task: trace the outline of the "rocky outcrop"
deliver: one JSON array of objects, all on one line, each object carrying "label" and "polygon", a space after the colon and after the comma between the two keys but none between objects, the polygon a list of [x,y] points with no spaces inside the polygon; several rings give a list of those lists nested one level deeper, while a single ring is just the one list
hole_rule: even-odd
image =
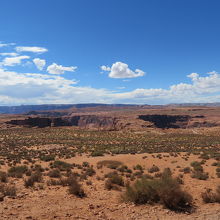
[{"label": "rocky outcrop", "polygon": [[66,126],[77,126],[80,128],[85,129],[106,130],[114,130],[116,129],[116,125],[117,119],[113,117],[102,116],[92,115],[77,115],[79,116],[63,117],[52,118],[46,117],[30,117],[26,119],[13,120],[6,122],[8,124],[21,126],[34,127],[40,127],[40,128],[53,126],[51,127]]},{"label": "rocky outcrop", "polygon": [[169,128],[186,128],[189,121],[191,117],[187,115],[139,115],[139,117],[138,118],[143,120],[146,121],[152,122],[157,128],[164,128],[162,129]]},{"label": "rocky outcrop", "polygon": [[116,130],[117,119],[113,117],[102,116],[92,115],[83,115],[85,116],[81,116],[78,122],[78,126],[81,128],[86,129],[105,130]]},{"label": "rocky outcrop", "polygon": [[206,127],[211,127],[218,126],[219,124],[215,122],[211,121],[207,121],[205,120],[205,116],[201,115],[196,115],[192,116],[186,115],[161,115],[157,114],[159,115],[139,115],[138,118],[145,121],[153,123],[147,127],[155,127],[164,129],[173,128],[187,128]]},{"label": "rocky outcrop", "polygon": [[40,128],[51,126],[51,122],[52,120],[48,118],[44,118],[34,117],[32,118],[30,117],[26,119],[12,120],[5,123],[9,124],[22,126],[37,127],[42,127]]},{"label": "rocky outcrop", "polygon": [[77,115],[58,117],[31,117],[14,120],[7,121],[6,124],[11,125],[31,127],[37,127],[41,128],[46,127],[72,126],[82,129],[97,130],[104,130],[113,131],[126,129],[127,130],[142,130],[148,127],[155,127],[164,129],[173,128],[184,128],[207,127],[211,127],[219,125],[214,121],[209,120],[207,121],[205,117],[201,115],[196,116],[182,115],[159,115],[139,115],[138,118],[134,117],[117,117],[105,115]]}]

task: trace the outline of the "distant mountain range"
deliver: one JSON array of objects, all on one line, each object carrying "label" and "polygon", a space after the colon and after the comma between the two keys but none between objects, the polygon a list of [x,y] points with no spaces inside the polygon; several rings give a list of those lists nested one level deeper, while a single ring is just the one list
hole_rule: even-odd
[{"label": "distant mountain range", "polygon": [[[89,103],[85,104],[52,104],[34,105],[30,105],[10,106],[0,106],[0,114],[21,114],[28,113],[32,111],[49,111],[64,110],[72,108],[78,108],[78,109],[82,108],[101,107],[127,107],[150,106],[148,105],[142,105],[122,104],[110,104],[92,103]],[[180,107],[183,106],[205,106],[216,107],[220,106],[220,102],[216,103],[187,103],[175,104],[175,103],[167,105],[156,105],[153,107],[166,106]]]},{"label": "distant mountain range", "polygon": [[12,106],[0,106],[0,114],[22,114],[27,113],[31,111],[44,111],[59,110],[63,110],[71,108],[79,108],[98,107],[125,107],[132,106],[136,106],[138,105],[119,104],[105,104],[93,103],[89,103],[87,104],[52,104],[34,105],[30,105]]}]

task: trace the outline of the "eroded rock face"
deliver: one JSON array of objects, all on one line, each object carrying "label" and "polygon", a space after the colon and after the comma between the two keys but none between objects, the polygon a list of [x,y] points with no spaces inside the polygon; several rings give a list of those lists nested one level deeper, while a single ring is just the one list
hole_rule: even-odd
[{"label": "eroded rock face", "polygon": [[186,128],[186,127],[188,123],[191,118],[190,116],[186,115],[139,115],[139,117],[138,118],[143,120],[146,121],[152,122],[157,128],[164,128],[162,129],[169,128]]},{"label": "eroded rock face", "polygon": [[30,117],[26,119],[12,120],[5,123],[15,125],[21,126],[36,127],[41,127],[39,128],[54,126],[52,127],[65,126],[77,126],[80,128],[85,129],[106,130],[115,130],[116,128],[116,118],[103,116],[89,115],[78,115],[80,116],[64,117],[53,118],[39,117]]},{"label": "eroded rock face", "polygon": [[38,117],[32,118],[30,117],[26,119],[14,120],[13,120],[6,122],[8,124],[24,126],[35,127],[42,127],[40,128],[51,126],[51,124],[52,120],[48,118],[42,118]]},{"label": "eroded rock face", "polygon": [[212,121],[206,121],[204,116],[174,115],[158,115],[139,115],[138,118],[122,117],[113,117],[106,115],[80,115],[57,117],[31,117],[23,119],[13,120],[6,122],[6,124],[13,125],[32,127],[40,127],[38,128],[48,127],[71,126],[75,126],[82,129],[97,130],[103,130],[114,131],[126,129],[129,130],[135,130],[144,129],[148,127],[155,127],[164,129],[175,128],[183,128],[206,127],[211,127],[219,125]]},{"label": "eroded rock face", "polygon": [[85,116],[81,116],[78,122],[78,126],[81,128],[89,129],[102,130],[115,130],[116,128],[116,118],[104,116],[88,115],[83,115]]}]

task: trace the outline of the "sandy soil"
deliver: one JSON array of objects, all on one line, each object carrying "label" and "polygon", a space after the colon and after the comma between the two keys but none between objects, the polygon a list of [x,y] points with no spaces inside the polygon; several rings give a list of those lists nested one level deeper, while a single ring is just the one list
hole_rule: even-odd
[{"label": "sandy soil", "polygon": [[[58,186],[47,186],[45,176],[44,183],[40,183],[43,189],[40,189],[37,184],[34,188],[25,188],[22,179],[12,179],[17,188],[17,196],[13,198],[6,197],[0,204],[0,219],[33,219],[37,220],[64,219],[76,219],[99,220],[103,219],[114,220],[142,220],[147,219],[164,220],[168,219],[175,220],[179,218],[182,219],[216,220],[220,219],[220,204],[204,204],[201,198],[201,193],[207,188],[215,189],[220,182],[215,173],[216,167],[210,165],[215,161],[209,158],[204,166],[205,171],[209,173],[209,180],[197,180],[190,177],[190,174],[185,174],[183,178],[184,182],[183,188],[193,195],[196,210],[193,214],[176,213],[169,210],[165,209],[160,205],[144,205],[136,206],[133,204],[121,202],[121,195],[124,189],[117,191],[113,190],[109,191],[105,189],[103,180],[97,180],[97,176],[103,177],[105,173],[112,171],[110,168],[96,169],[97,162],[103,160],[116,160],[122,162],[130,168],[138,164],[142,165],[145,169],[145,173],[154,164],[158,166],[161,170],[166,167],[170,167],[174,174],[172,175],[178,175],[180,172],[177,166],[183,168],[190,165],[191,161],[201,161],[197,155],[190,155],[187,161],[183,153],[177,157],[171,156],[164,152],[162,159],[157,158],[155,154],[118,155],[114,156],[93,157],[79,156],[67,160],[65,162],[81,164],[86,161],[93,165],[96,170],[96,175],[88,178],[92,181],[92,185],[88,185],[83,182],[83,187],[88,197],[81,199],[69,194],[66,187]],[[38,163],[45,167],[48,166],[48,163],[43,163],[39,161]]]}]

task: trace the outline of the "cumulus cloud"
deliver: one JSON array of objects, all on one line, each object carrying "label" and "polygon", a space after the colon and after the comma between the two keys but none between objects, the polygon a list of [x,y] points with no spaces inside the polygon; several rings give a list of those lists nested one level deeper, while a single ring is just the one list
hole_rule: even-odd
[{"label": "cumulus cloud", "polygon": [[27,52],[40,53],[44,53],[48,51],[48,49],[41,47],[32,47],[22,46],[18,46],[15,48],[17,52]]},{"label": "cumulus cloud", "polygon": [[15,45],[15,43],[4,43],[0,42],[0,47],[5,47]]},{"label": "cumulus cloud", "polygon": [[101,68],[101,70],[106,71],[111,71],[111,68],[107,66],[103,65],[99,68]]},{"label": "cumulus cloud", "polygon": [[73,66],[68,67],[64,67],[64,66],[56,64],[57,63],[55,63],[51,64],[51,65],[47,67],[47,72],[51,74],[63,74],[67,71],[69,72],[73,72],[78,68]]},{"label": "cumulus cloud", "polygon": [[207,76],[202,77],[197,73],[192,73],[187,76],[192,79],[192,83],[181,83],[172,85],[167,89],[156,88],[148,89],[136,89],[130,92],[116,94],[117,98],[124,101],[133,100],[137,103],[152,103],[156,104],[165,103],[169,103],[174,102],[172,103],[197,102],[211,102],[215,101],[215,102],[219,101],[220,93],[220,75],[216,72],[212,72],[212,74],[208,73]]},{"label": "cumulus cloud", "polygon": [[168,89],[156,88],[138,88],[129,92],[115,91],[104,89],[98,89],[90,87],[86,87],[78,86],[76,81],[67,79],[58,75],[41,74],[33,73],[19,73],[5,70],[0,68],[0,104],[28,104],[63,103],[87,103],[91,102],[116,103],[150,104],[182,103],[187,102],[215,102],[220,100],[220,74],[215,72],[209,73],[205,76],[201,76],[197,73],[187,75],[192,79],[191,83],[180,83],[172,85]]},{"label": "cumulus cloud", "polygon": [[137,69],[134,71],[131,70],[128,66],[128,64],[120,62],[117,62],[113,64],[111,68],[107,66],[101,66],[101,69],[104,71],[108,71],[110,72],[109,75],[110,78],[134,78],[144,76],[144,74],[146,73],[139,69]]},{"label": "cumulus cloud", "polygon": [[33,62],[39,70],[43,70],[44,66],[46,65],[46,61],[44,59],[36,58],[32,60],[34,61]]},{"label": "cumulus cloud", "polygon": [[21,64],[22,60],[28,59],[31,57],[27,56],[17,56],[13,57],[8,57],[4,58],[2,62],[1,61],[1,65],[6,66],[14,66],[20,64]]},{"label": "cumulus cloud", "polygon": [[76,86],[77,82],[78,81],[66,79],[63,77],[55,75],[40,74],[34,73],[19,73],[5,70],[0,68],[0,105],[21,104],[31,104],[54,103],[84,103],[92,102],[91,101],[93,97],[99,102],[104,102],[106,97],[108,96],[108,92],[104,89],[97,89],[89,87],[84,87]]},{"label": "cumulus cloud", "polygon": [[0,53],[1,56],[18,56],[18,53],[12,52],[8,52],[10,53]]}]

